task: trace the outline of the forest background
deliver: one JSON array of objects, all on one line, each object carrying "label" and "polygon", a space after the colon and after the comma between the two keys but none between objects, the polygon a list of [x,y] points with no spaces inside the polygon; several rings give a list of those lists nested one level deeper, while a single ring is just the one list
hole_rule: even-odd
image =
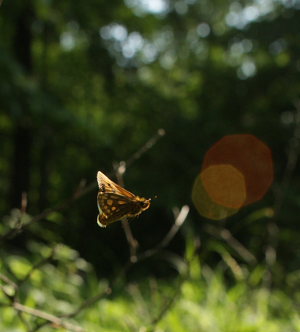
[{"label": "forest background", "polygon": [[[300,184],[299,173],[300,129],[300,1],[284,0],[119,0],[109,1],[3,0],[0,6],[0,249],[0,331],[198,331],[245,332],[300,331],[300,219]],[[272,183],[261,197],[251,204],[239,207],[226,218],[218,220],[199,213],[192,200],[192,189],[208,151],[225,136],[252,134],[272,152]],[[102,230],[97,224],[97,191],[96,174],[98,169],[133,192],[152,200],[150,209],[129,222],[117,222]],[[255,170],[258,165],[252,154],[242,152],[248,166]]]}]

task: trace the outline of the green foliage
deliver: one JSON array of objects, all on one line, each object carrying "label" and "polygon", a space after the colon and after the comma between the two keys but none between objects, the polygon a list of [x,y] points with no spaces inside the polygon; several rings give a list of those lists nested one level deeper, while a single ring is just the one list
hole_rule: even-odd
[{"label": "green foliage", "polygon": [[[299,287],[292,297],[280,289],[271,290],[254,281],[261,272],[266,273],[265,269],[259,266],[245,278],[236,281],[233,286],[228,286],[224,276],[224,271],[221,267],[214,271],[205,265],[201,265],[197,256],[190,257],[189,248],[185,257],[189,262],[188,271],[182,272],[172,283],[150,276],[143,280],[126,283],[125,280],[111,281],[112,293],[104,293],[108,286],[107,281],[98,279],[89,264],[79,256],[77,252],[62,244],[56,245],[52,248],[33,242],[28,247],[29,255],[23,256],[6,254],[5,264],[1,266],[1,271],[9,271],[20,280],[30,274],[20,287],[18,296],[24,305],[50,312],[58,317],[66,315],[76,310],[85,301],[102,292],[104,296],[80,312],[74,319],[64,318],[70,322],[75,323],[89,331],[172,331],[176,332],[187,331],[253,332],[266,331],[275,332],[284,331],[291,332],[300,331],[300,319],[295,300],[300,296]],[[3,331],[22,330],[22,324],[13,308],[2,306],[9,301],[2,291],[0,297],[2,316],[0,326]],[[23,314],[29,324],[38,322],[38,318]],[[14,289],[3,282],[6,288],[5,293],[13,295]],[[42,331],[52,331],[52,327],[44,326]],[[33,270],[33,266],[42,261],[39,268]],[[65,331],[58,327],[57,331]],[[294,279],[290,274],[289,279]]]},{"label": "green foliage", "polygon": [[[0,38],[0,132],[1,140],[0,173],[0,195],[5,198],[0,201],[1,215],[8,215],[11,208],[20,207],[21,192],[28,193],[28,214],[36,215],[46,208],[56,206],[73,194],[81,181],[95,181],[96,170],[111,171],[113,162],[127,159],[161,127],[168,133],[162,141],[127,170],[125,181],[133,191],[150,197],[159,196],[151,210],[158,213],[168,214],[171,207],[189,204],[192,184],[200,168],[203,157],[208,148],[223,135],[235,133],[252,133],[265,141],[272,149],[277,170],[274,188],[281,187],[281,179],[287,162],[289,142],[293,140],[293,131],[296,124],[295,113],[291,110],[299,92],[297,31],[299,11],[296,5],[286,6],[272,1],[266,9],[253,2],[258,9],[257,18],[250,19],[246,14],[251,10],[251,3],[236,3],[232,1],[190,1],[168,2],[161,13],[152,12],[137,1],[116,1],[112,4],[90,0],[85,3],[75,5],[70,1],[59,2],[21,1],[15,6],[4,0],[1,10],[0,26],[3,33]],[[95,240],[95,200],[91,195],[57,215],[57,226],[50,239],[58,242],[62,239],[78,250],[94,264],[98,265],[99,257],[91,241],[84,243],[78,235],[84,230],[85,237]],[[286,265],[290,252],[285,237],[292,237],[297,223],[292,217],[299,208],[297,189],[299,178],[296,171],[285,201],[286,209],[277,221],[282,230],[279,235],[282,246],[282,260]],[[248,248],[252,237],[264,232],[264,226],[258,227],[250,226],[248,239],[242,239]],[[46,227],[41,227],[34,232],[45,239]],[[108,251],[104,235],[100,242],[100,251]],[[272,192],[263,203],[263,208],[273,201]],[[21,52],[15,45],[20,39],[24,42]],[[288,269],[292,270],[299,260],[299,256]],[[195,216],[192,221],[196,226],[200,217]],[[152,226],[152,236],[156,236],[157,228]],[[25,17],[28,34],[22,27]],[[21,131],[27,139],[17,137]]]}]

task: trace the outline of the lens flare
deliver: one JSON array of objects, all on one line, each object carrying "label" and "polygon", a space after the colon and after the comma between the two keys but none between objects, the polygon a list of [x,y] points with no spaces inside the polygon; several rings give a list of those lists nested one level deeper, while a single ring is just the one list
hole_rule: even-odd
[{"label": "lens flare", "polygon": [[209,219],[218,220],[224,219],[237,212],[244,203],[246,198],[246,189],[244,177],[237,169],[230,165],[215,165],[207,168],[198,175],[194,184],[192,192],[192,200],[199,213]]},{"label": "lens flare", "polygon": [[252,135],[245,134],[243,135],[229,135],[224,137],[213,145],[207,152],[204,158],[202,169],[200,173],[195,180],[192,192],[192,199],[196,208],[201,215],[207,218],[217,220],[223,219],[235,213],[244,206],[255,202],[261,199],[265,194],[273,182],[274,173],[271,149],[267,145]]}]

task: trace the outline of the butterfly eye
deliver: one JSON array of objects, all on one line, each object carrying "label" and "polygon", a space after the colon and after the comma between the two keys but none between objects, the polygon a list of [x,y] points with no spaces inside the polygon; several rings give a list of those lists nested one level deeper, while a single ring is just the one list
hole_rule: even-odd
[{"label": "butterfly eye", "polygon": [[149,202],[140,202],[141,209],[142,208],[147,208],[149,206]]}]

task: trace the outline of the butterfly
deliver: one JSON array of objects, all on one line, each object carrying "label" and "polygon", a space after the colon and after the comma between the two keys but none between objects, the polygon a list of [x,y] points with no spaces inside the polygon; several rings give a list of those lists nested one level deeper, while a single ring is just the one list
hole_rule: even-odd
[{"label": "butterfly", "polygon": [[97,203],[99,211],[99,214],[97,218],[97,222],[100,227],[105,227],[116,221],[125,219],[129,217],[135,217],[137,216],[150,207],[150,203],[151,199],[147,199],[142,197],[137,196],[123,188],[109,179],[106,175],[99,171],[98,171],[97,175],[97,179],[99,190],[97,197]]}]

